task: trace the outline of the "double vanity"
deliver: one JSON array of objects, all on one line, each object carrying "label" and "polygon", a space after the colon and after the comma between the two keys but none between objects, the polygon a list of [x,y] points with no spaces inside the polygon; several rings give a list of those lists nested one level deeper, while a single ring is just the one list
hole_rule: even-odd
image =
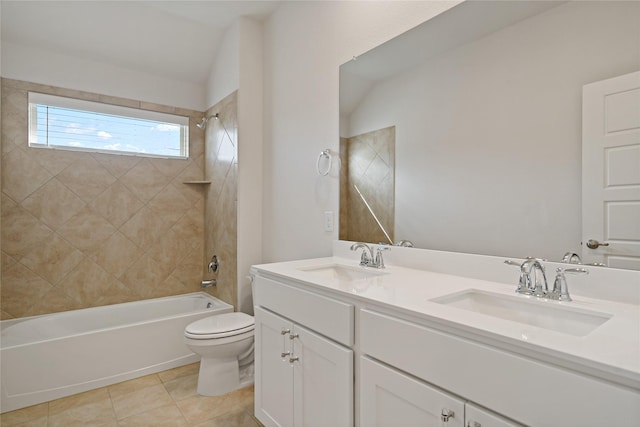
[{"label": "double vanity", "polygon": [[[473,256],[465,261],[465,255],[394,247],[384,254],[387,268],[359,267],[359,253],[349,251],[346,242],[336,242],[333,257],[259,265],[252,268],[256,349],[255,415],[266,426],[409,426],[418,425],[479,427],[496,426],[639,426],[640,418],[640,275],[635,272],[603,272],[601,267],[588,267],[589,277],[566,277],[574,301],[557,301],[514,293],[518,283],[518,272],[494,257]],[[545,262],[548,271],[558,266]],[[610,283],[593,284],[607,277]],[[479,266],[477,275],[468,267]]]}]

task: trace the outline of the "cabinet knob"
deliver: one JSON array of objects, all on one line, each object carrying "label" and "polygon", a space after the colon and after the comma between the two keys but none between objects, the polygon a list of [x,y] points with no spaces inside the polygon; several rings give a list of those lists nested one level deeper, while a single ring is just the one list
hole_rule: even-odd
[{"label": "cabinet knob", "polygon": [[299,337],[299,334],[295,333],[291,333],[289,336],[290,340],[292,340]]},{"label": "cabinet knob", "polygon": [[466,427],[482,427],[480,423],[472,420],[469,420]]},{"label": "cabinet knob", "polygon": [[441,420],[444,422],[448,422],[450,418],[454,418],[455,414],[454,412],[448,409],[444,408],[443,408],[441,412]]},{"label": "cabinet knob", "polygon": [[281,355],[282,360],[284,361],[286,360],[286,356],[289,356],[291,353],[287,351],[288,352],[282,352]]},{"label": "cabinet knob", "polygon": [[282,328],[281,331],[281,335],[285,335],[290,333],[291,331],[290,329]]},{"label": "cabinet knob", "polygon": [[289,362],[292,367],[293,367],[294,362],[299,361],[299,358],[295,356],[292,356],[289,358]]}]

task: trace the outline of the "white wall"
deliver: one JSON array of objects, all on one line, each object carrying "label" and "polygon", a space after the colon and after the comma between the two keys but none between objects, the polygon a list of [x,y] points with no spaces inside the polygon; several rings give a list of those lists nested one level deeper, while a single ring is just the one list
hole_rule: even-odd
[{"label": "white wall", "polygon": [[572,2],[558,7],[434,58],[424,65],[377,85],[350,118],[349,136],[396,125],[396,235],[398,239],[410,239],[419,247],[452,251],[521,257],[532,256],[558,260],[568,249],[580,254],[581,228],[581,135],[582,85],[631,72],[640,66],[640,40],[629,35],[637,34],[639,3]]},{"label": "white wall", "polygon": [[[240,23],[236,22],[230,28],[226,30],[217,52],[206,86],[206,104],[207,108],[216,104],[234,91],[238,89],[239,85],[239,76],[240,70],[239,53]],[[203,55],[209,54],[206,49],[206,41],[203,44]]]},{"label": "white wall", "polygon": [[262,180],[263,170],[262,166],[263,144],[263,64],[262,23],[244,17],[240,20],[239,55],[238,128],[238,171],[237,208],[238,234],[237,238],[238,256],[238,310],[253,314],[253,303],[251,297],[251,284],[248,278],[250,266],[262,262]]},{"label": "white wall", "polygon": [[202,86],[161,77],[151,74],[70,56],[60,54],[45,50],[19,45],[2,40],[2,77],[79,90],[138,100],[196,110],[205,110],[205,94]]},{"label": "white wall", "polygon": [[262,24],[252,19],[243,17],[226,31],[214,62],[207,86],[207,101],[209,106],[214,105],[234,91],[238,90],[238,160],[237,217],[237,310],[252,314],[253,310],[251,284],[248,277],[251,265],[262,263],[262,205],[263,101],[263,65]]},{"label": "white wall", "polygon": [[[333,240],[337,239],[338,195],[338,176],[320,177],[316,171],[316,159],[321,150],[328,148],[339,151],[338,71],[341,64],[455,5],[458,1],[444,2],[433,1],[419,2],[318,2],[284,2],[265,23],[264,39],[265,59],[264,84],[265,88],[264,117],[265,129],[263,229],[263,261],[267,262],[330,255]],[[337,223],[333,232],[325,232],[323,227],[324,211],[333,211]]]}]

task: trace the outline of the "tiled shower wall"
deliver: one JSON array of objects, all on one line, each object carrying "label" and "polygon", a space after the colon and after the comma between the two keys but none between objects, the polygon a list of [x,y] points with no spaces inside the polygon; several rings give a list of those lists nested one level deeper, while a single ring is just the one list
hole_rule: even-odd
[{"label": "tiled shower wall", "polygon": [[214,295],[226,302],[237,307],[237,185],[238,151],[237,96],[237,90],[212,107],[207,112],[207,116],[219,114],[219,119],[209,119],[206,129],[205,179],[212,183],[206,186],[205,207],[205,265],[213,255],[217,255],[220,266],[216,275],[205,272],[205,277],[217,278],[217,284]]},{"label": "tiled shower wall", "polygon": [[[2,79],[2,140],[1,267],[0,306],[2,319],[62,311],[197,291],[203,274],[205,193],[202,185],[184,184],[185,181],[202,180],[204,176],[204,132],[195,126],[203,113],[13,80]],[[190,156],[188,160],[176,160],[31,148],[27,144],[27,91],[34,91],[190,116]]]},{"label": "tiled shower wall", "polygon": [[340,228],[339,239],[344,240],[370,242],[381,242],[390,243],[354,187],[356,185],[362,194],[391,239],[394,240],[395,192],[395,126],[390,127],[347,138],[341,138],[340,145],[340,154],[343,161],[340,180]]}]

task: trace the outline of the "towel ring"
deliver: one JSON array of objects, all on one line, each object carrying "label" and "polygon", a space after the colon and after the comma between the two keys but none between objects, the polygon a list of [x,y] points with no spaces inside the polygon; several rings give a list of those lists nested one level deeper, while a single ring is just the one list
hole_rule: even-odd
[{"label": "towel ring", "polygon": [[[316,167],[317,165],[317,171],[319,175],[324,176],[328,175],[331,169],[332,165],[332,159],[331,150],[329,149],[325,149],[320,153],[318,157]],[[321,168],[321,162],[323,158],[326,158],[328,163],[327,169],[323,171]]]}]

